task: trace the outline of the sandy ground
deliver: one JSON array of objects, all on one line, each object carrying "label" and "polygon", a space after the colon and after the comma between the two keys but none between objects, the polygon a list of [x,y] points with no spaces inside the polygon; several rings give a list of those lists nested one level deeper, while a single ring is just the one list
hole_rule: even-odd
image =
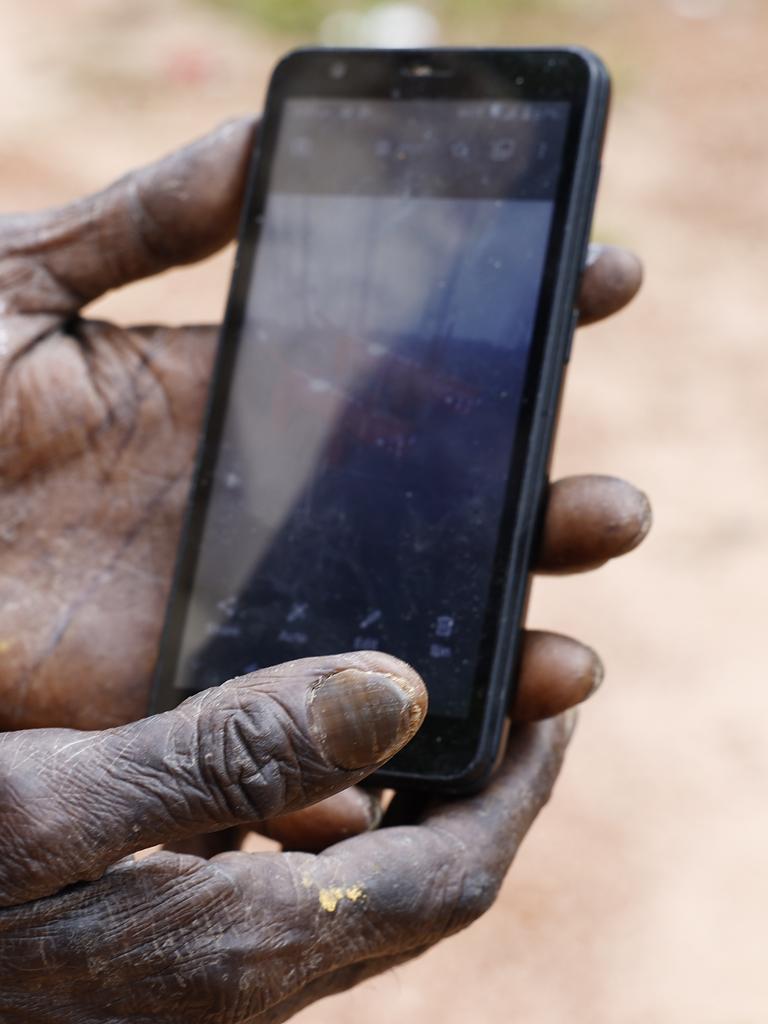
[{"label": "sandy ground", "polygon": [[[658,1],[603,3],[589,15],[573,4],[559,18],[505,17],[492,31],[496,41],[579,41],[600,50],[614,69],[617,91],[596,234],[636,247],[648,263],[647,285],[641,299],[615,322],[583,332],[574,358],[557,462],[558,472],[616,471],[638,481],[655,500],[657,527],[643,552],[588,579],[539,583],[531,620],[581,636],[602,650],[608,667],[608,684],[584,717],[557,796],[525,847],[495,909],[479,924],[416,963],[304,1013],[303,1024],[510,1022],[605,1024],[760,1024],[768,1019],[768,860],[765,625],[768,606],[768,357],[768,75],[765,61],[768,15],[762,2],[698,5],[720,13],[695,20]],[[115,0],[1,0],[0,15],[4,54],[0,72],[0,205],[10,211],[71,199],[239,112],[259,108],[266,72],[280,44],[182,0],[122,4]],[[122,319],[216,319],[222,308],[231,253],[105,299],[100,311]],[[490,38],[489,26],[474,25],[469,39]]]}]

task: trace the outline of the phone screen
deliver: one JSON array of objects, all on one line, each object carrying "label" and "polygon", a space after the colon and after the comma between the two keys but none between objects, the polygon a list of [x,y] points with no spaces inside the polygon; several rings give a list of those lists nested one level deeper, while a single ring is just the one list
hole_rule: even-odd
[{"label": "phone screen", "polygon": [[428,684],[431,715],[460,720],[468,715],[479,663],[511,472],[569,118],[569,102],[502,100],[391,100],[298,98],[283,105],[240,327],[233,345],[226,403],[219,428],[174,668],[173,687],[191,693],[258,668],[303,657],[359,649],[380,649],[411,662]]}]

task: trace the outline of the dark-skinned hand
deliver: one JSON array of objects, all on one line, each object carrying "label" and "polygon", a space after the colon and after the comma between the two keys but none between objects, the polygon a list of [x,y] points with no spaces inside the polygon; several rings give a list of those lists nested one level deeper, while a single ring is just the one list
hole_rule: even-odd
[{"label": "dark-skinned hand", "polygon": [[[549,796],[572,729],[571,707],[588,697],[603,676],[598,656],[578,642],[544,632],[526,634],[509,750],[494,783],[479,797],[428,805],[410,825],[369,831],[381,814],[377,801],[354,786],[409,741],[424,717],[426,693],[414,670],[383,654],[363,653],[297,662],[252,674],[188,701],[174,712],[137,722],[144,712],[217,334],[214,327],[122,327],[82,318],[79,311],[107,290],[212,253],[233,237],[253,125],[240,121],[89,199],[44,214],[7,217],[0,221],[0,724],[0,869],[0,1015],[8,1024],[207,1021],[223,1024],[285,1020],[303,1006],[413,957],[488,909],[530,824]],[[648,503],[638,490],[614,478],[579,476],[551,488],[538,561],[540,572],[575,572],[593,568],[637,546],[651,525]],[[592,249],[579,297],[583,324],[606,317],[627,303],[640,285],[640,264],[621,249]],[[137,862],[129,854],[158,843],[192,849],[202,835],[216,833],[232,845],[240,826],[260,827],[294,851],[271,855],[228,852],[209,858],[164,851]]]}]

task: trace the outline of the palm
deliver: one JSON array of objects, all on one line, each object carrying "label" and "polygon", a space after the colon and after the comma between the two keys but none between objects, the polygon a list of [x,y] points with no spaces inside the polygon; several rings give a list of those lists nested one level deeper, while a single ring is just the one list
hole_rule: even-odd
[{"label": "palm", "polygon": [[[3,670],[0,674],[0,729],[63,723],[83,728],[101,727],[141,716],[146,710],[148,689],[197,439],[215,333],[212,329],[145,328],[126,330],[98,322],[78,321],[66,331],[61,327],[8,362],[4,384],[6,415],[4,472],[7,482],[0,506],[6,549],[0,581],[0,630]],[[20,330],[18,319],[8,328]]]},{"label": "palm", "polygon": [[89,729],[143,716],[195,448],[214,343],[215,329],[150,327],[127,329],[80,318],[80,309],[109,289],[212,253],[232,237],[238,216],[254,123],[234,122],[150,167],[128,175],[103,193],[47,213],[0,219],[0,481],[0,729],[63,724]]}]

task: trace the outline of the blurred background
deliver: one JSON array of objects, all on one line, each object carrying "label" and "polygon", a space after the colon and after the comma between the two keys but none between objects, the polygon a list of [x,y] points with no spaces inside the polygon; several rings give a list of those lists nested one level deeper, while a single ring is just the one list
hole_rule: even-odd
[{"label": "blurred background", "polygon": [[[524,848],[495,909],[480,924],[409,966],[305,1012],[301,1024],[391,1023],[652,1024],[763,1024],[768,1018],[768,877],[766,643],[768,608],[768,74],[768,7],[763,0],[439,0],[422,4],[338,4],[328,0],[0,0],[4,60],[0,64],[0,203],[7,212],[74,199],[235,115],[259,110],[269,69],[281,51],[300,42],[585,44],[603,55],[614,75],[615,97],[595,235],[636,249],[647,263],[647,286],[632,308],[607,324],[582,331],[573,360],[556,464],[557,474],[591,471],[625,474],[649,492],[656,508],[656,528],[642,551],[588,579],[542,581],[536,587],[531,623],[580,636],[602,651],[609,671],[604,689],[583,716],[558,794]],[[100,300],[97,312],[124,320],[217,320],[223,309],[232,251]]]}]

